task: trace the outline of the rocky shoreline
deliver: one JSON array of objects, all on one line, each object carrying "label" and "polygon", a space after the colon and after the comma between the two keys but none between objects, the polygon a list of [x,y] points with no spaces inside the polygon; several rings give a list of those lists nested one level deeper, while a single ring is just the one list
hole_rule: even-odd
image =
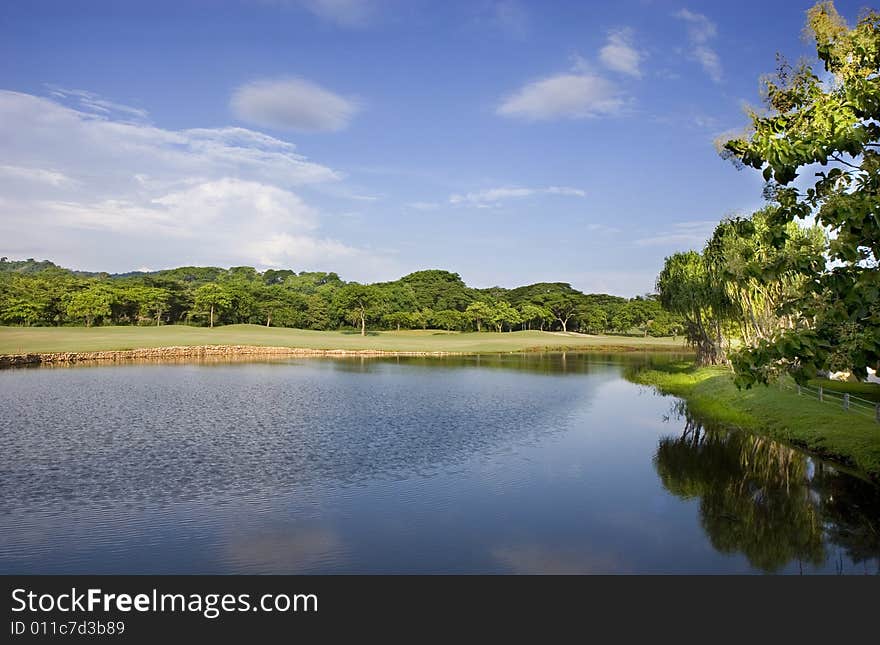
[{"label": "rocky shoreline", "polygon": [[284,356],[317,357],[359,357],[448,356],[465,355],[465,352],[384,351],[386,350],[350,350],[336,349],[330,350],[284,347],[247,346],[241,345],[219,345],[217,346],[181,346],[84,352],[53,352],[0,355],[0,368],[19,366],[45,364],[60,364],[90,361],[106,361],[110,362],[143,359],[155,360],[168,359],[249,356],[261,357]]}]

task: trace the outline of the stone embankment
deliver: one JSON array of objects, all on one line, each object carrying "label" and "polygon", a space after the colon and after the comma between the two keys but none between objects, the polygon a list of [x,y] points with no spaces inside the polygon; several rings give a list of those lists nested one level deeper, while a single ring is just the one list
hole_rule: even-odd
[{"label": "stone embankment", "polygon": [[252,356],[257,357],[292,356],[313,357],[317,356],[338,357],[427,356],[441,356],[462,355],[462,352],[439,352],[407,351],[319,349],[231,345],[233,346],[182,346],[85,352],[55,352],[0,355],[0,367],[9,367],[23,365],[73,363],[87,361],[123,361],[143,359],[151,360],[220,357]]}]

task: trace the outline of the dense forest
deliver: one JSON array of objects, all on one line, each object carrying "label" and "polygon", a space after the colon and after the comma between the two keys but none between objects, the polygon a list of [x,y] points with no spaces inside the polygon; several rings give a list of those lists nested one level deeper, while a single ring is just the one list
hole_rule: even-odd
[{"label": "dense forest", "polygon": [[322,330],[354,327],[365,333],[367,329],[393,329],[434,328],[447,330],[500,332],[524,329],[575,331],[590,333],[632,332],[655,336],[676,335],[682,328],[681,318],[664,310],[654,295],[629,299],[603,294],[585,294],[564,283],[541,283],[510,289],[498,287],[483,289],[468,287],[456,273],[440,270],[418,271],[391,282],[364,284],[343,281],[336,273],[268,269],[261,273],[251,267],[185,267],[148,273],[96,274],[67,270],[47,261],[0,259],[0,322],[9,325],[143,325],[182,324],[206,326],[240,323]]}]

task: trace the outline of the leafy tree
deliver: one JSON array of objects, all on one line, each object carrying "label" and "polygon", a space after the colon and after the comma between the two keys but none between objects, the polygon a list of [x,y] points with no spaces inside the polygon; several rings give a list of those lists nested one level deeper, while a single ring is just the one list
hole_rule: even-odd
[{"label": "leafy tree", "polygon": [[425,330],[430,322],[434,318],[435,311],[429,308],[425,308],[412,314],[413,324],[420,327]]},{"label": "leafy tree", "polygon": [[544,307],[526,302],[528,303],[521,305],[519,309],[522,321],[526,323],[528,329],[531,329],[533,323],[538,323],[540,331],[543,331],[544,325],[549,321],[553,320],[552,316],[549,310]]},{"label": "leafy tree", "polygon": [[690,251],[683,253],[678,253],[666,258],[664,266],[657,280],[657,287],[662,305],[669,311],[682,316],[685,322],[685,332],[688,342],[696,349],[698,362],[704,365],[721,364],[725,359],[722,330],[727,304],[722,285],[712,276],[703,257],[698,252]]},{"label": "leafy tree", "polygon": [[467,319],[464,313],[453,309],[446,309],[434,313],[433,320],[433,324],[438,327],[446,330],[451,331],[460,329]]},{"label": "leafy tree", "polygon": [[470,304],[465,311],[466,316],[476,325],[476,329],[478,332],[482,331],[482,322],[490,320],[493,314],[493,307],[488,303],[481,301],[477,301]]},{"label": "leafy tree", "polygon": [[277,321],[279,317],[283,320],[290,320],[296,317],[294,311],[291,295],[281,287],[279,282],[272,280],[268,286],[260,290],[259,296],[255,305],[261,316],[266,322],[266,327],[270,327],[274,318]]},{"label": "leafy tree", "polygon": [[774,229],[770,223],[777,209],[771,206],[758,211],[748,218],[726,219],[717,226],[706,248],[705,257],[723,286],[731,304],[731,315],[738,327],[741,338],[747,346],[755,346],[759,341],[772,338],[780,332],[795,327],[802,318],[800,305],[809,280],[808,274],[814,275],[823,270],[825,234],[818,226],[805,227],[790,221],[783,228],[784,237],[781,241],[773,239]]},{"label": "leafy tree", "polygon": [[635,324],[631,308],[625,305],[625,306],[618,308],[612,316],[610,321],[611,329],[619,333],[624,334],[630,331],[630,330]]},{"label": "leafy tree", "polygon": [[22,298],[16,298],[8,301],[0,313],[0,317],[4,322],[15,323],[19,323],[29,326],[38,322],[44,317],[44,306],[37,302]]},{"label": "leafy tree", "polygon": [[580,329],[587,331],[589,333],[600,333],[606,330],[609,322],[607,312],[601,307],[594,304],[587,304],[579,307],[576,313],[576,318]]},{"label": "leafy tree", "polygon": [[366,321],[376,316],[377,310],[382,302],[380,290],[372,285],[365,285],[354,283],[350,283],[337,292],[335,303],[338,311],[343,312],[354,322],[359,324],[362,337],[366,332]]},{"label": "leafy tree", "polygon": [[73,318],[80,318],[84,320],[87,327],[92,326],[97,319],[110,316],[112,312],[111,307],[114,300],[114,295],[111,289],[102,283],[95,283],[84,289],[70,295],[67,304],[67,315]]},{"label": "leafy tree", "polygon": [[410,328],[418,324],[415,318],[415,314],[411,312],[401,311],[393,311],[382,316],[382,318],[384,323],[389,326],[394,327],[399,331],[403,327]]},{"label": "leafy tree", "polygon": [[462,280],[459,274],[441,270],[432,269],[415,272],[401,278],[400,282],[411,287],[416,298],[416,308],[421,309],[430,309],[437,310],[450,309],[463,310],[472,300],[468,289]]},{"label": "leafy tree", "polygon": [[170,299],[170,293],[165,289],[157,287],[137,287],[131,290],[138,306],[138,313],[143,316],[153,317],[157,326],[161,324],[163,312],[167,309]]},{"label": "leafy tree", "polygon": [[195,290],[194,297],[194,306],[199,310],[209,312],[209,325],[211,329],[214,326],[215,314],[223,312],[232,305],[233,299],[230,293],[224,286],[214,283],[208,283]]},{"label": "leafy tree", "polygon": [[567,326],[569,321],[575,314],[580,303],[579,298],[572,294],[556,292],[542,298],[542,303],[551,313],[556,321],[560,323],[563,332],[567,332]]},{"label": "leafy tree", "polygon": [[[807,11],[807,28],[815,43],[817,56],[831,80],[823,81],[806,62],[795,69],[783,62],[775,75],[764,80],[766,113],[752,112],[749,132],[723,143],[723,154],[741,164],[761,170],[768,185],[766,192],[777,205],[769,222],[771,237],[778,243],[786,239],[786,224],[812,216],[831,233],[826,252],[831,262],[817,274],[805,267],[808,282],[801,308],[806,314],[797,325],[739,354],[734,361],[739,383],[749,386],[756,381],[766,382],[779,369],[789,370],[801,382],[830,364],[841,330],[850,329],[852,339],[845,353],[854,373],[864,378],[867,365],[876,365],[880,359],[880,273],[877,269],[880,252],[880,73],[880,13],[867,11],[851,29],[829,2],[822,2]],[[816,163],[829,168],[818,173],[812,186],[803,191],[793,184],[799,173]]]},{"label": "leafy tree", "polygon": [[319,330],[328,329],[331,324],[331,319],[329,311],[329,307],[325,299],[318,294],[304,296],[305,305],[304,318],[304,326],[310,329]]},{"label": "leafy tree", "polygon": [[504,325],[510,326],[518,324],[522,319],[520,313],[508,303],[502,300],[494,304],[491,308],[490,316],[488,320],[496,329],[499,333],[502,332]]}]

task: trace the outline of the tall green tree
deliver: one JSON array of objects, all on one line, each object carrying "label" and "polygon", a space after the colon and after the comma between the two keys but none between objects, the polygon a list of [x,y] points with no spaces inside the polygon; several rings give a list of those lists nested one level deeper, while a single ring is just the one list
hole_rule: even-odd
[{"label": "tall green tree", "polygon": [[469,304],[465,312],[467,316],[475,325],[478,332],[482,331],[482,326],[483,322],[489,321],[493,314],[493,309],[492,305],[483,301],[476,301]]},{"label": "tall green tree", "polygon": [[382,303],[381,290],[371,285],[365,285],[354,283],[350,283],[338,291],[336,295],[336,307],[340,312],[344,312],[351,320],[359,325],[362,337],[366,334],[366,326],[367,320],[377,316]]},{"label": "tall green tree", "polygon": [[95,283],[70,295],[67,304],[67,315],[73,318],[83,319],[87,327],[92,326],[97,319],[108,317],[112,314],[111,306],[114,300],[114,293],[107,285],[100,283]]},{"label": "tall green tree", "polygon": [[713,268],[712,272],[723,285],[731,304],[731,315],[738,326],[741,338],[746,346],[751,347],[801,323],[803,316],[801,309],[804,291],[809,287],[809,276],[818,274],[824,267],[823,249],[826,242],[824,233],[819,226],[803,226],[791,221],[783,227],[783,240],[775,239],[775,228],[769,223],[775,215],[776,207],[770,206],[756,212],[749,217],[723,220],[716,228],[704,252],[707,263]]},{"label": "tall green tree", "polygon": [[549,321],[553,320],[551,313],[547,308],[527,302],[519,307],[522,321],[526,324],[528,329],[531,329],[533,324],[538,325],[540,330],[543,331],[544,325]]},{"label": "tall green tree", "polygon": [[232,296],[224,286],[216,283],[208,283],[199,287],[194,293],[194,305],[196,309],[203,311],[209,314],[209,327],[213,328],[216,314],[221,313],[228,309],[232,304],[233,300]]},{"label": "tall green tree", "polygon": [[[805,271],[809,279],[801,308],[806,314],[798,325],[739,354],[734,361],[740,383],[765,382],[782,368],[802,380],[829,366],[842,330],[849,330],[851,342],[845,353],[854,373],[864,378],[867,366],[880,362],[880,211],[880,23],[880,14],[874,11],[865,12],[854,27],[849,27],[830,2],[821,2],[807,12],[807,29],[815,44],[817,57],[830,79],[822,80],[806,62],[794,68],[784,63],[764,82],[766,111],[752,113],[748,133],[723,143],[723,154],[738,163],[761,170],[768,185],[766,191],[778,206],[770,222],[774,238],[780,242],[786,239],[786,225],[793,220],[812,217],[831,233],[826,249],[830,263],[817,274]],[[825,167],[805,191],[794,183],[799,174],[815,164]]]},{"label": "tall green tree", "polygon": [[580,303],[579,299],[575,294],[558,292],[549,294],[541,299],[541,304],[549,310],[556,321],[560,323],[563,332],[567,332],[568,323],[574,317]]},{"label": "tall green tree", "polygon": [[509,327],[520,323],[522,319],[520,313],[506,301],[501,300],[495,303],[491,308],[489,322],[496,328],[497,332],[501,333],[505,325]]},{"label": "tall green tree", "polygon": [[661,303],[668,311],[682,316],[685,322],[685,334],[688,342],[696,349],[698,363],[705,365],[722,364],[726,359],[722,329],[728,307],[728,303],[723,286],[710,272],[702,255],[693,250],[668,256],[656,284]]}]

